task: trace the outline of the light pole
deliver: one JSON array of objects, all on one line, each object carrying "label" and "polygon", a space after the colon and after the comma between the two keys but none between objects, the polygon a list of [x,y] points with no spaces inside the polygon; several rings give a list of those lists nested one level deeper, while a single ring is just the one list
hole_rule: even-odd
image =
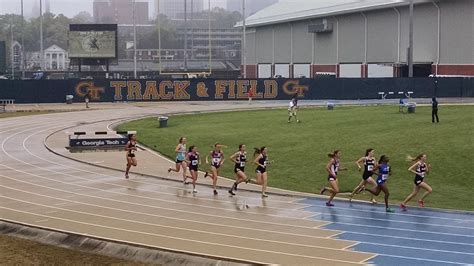
[{"label": "light pole", "polygon": [[132,13],[133,25],[133,37],[134,39],[133,44],[134,42],[133,51],[134,69],[134,79],[137,79],[137,50],[136,45],[137,47],[136,28],[136,0],[132,0],[132,5],[133,5],[132,9],[133,9]]},{"label": "light pole", "polygon": [[21,61],[20,65],[22,72],[22,79],[26,78],[25,77],[25,63],[24,44],[24,9],[23,0],[21,0],[21,21],[22,19],[21,26]]},{"label": "light pole", "polygon": [[10,24],[11,42],[11,67],[12,79],[14,79],[15,73],[14,66],[15,68],[15,58],[14,47],[14,43],[13,36],[14,38],[13,31],[13,15],[10,20]]},{"label": "light pole", "polygon": [[44,55],[43,38],[43,19],[42,4],[42,0],[38,0],[40,1],[40,68],[43,72],[44,68]]},{"label": "light pole", "polygon": [[184,71],[187,71],[188,67],[187,56],[187,0],[184,0]]},{"label": "light pole", "polygon": [[243,78],[246,79],[247,78],[246,59],[246,8],[245,1],[247,0],[242,0],[242,7],[243,25],[243,34],[241,47],[242,59],[243,74]]},{"label": "light pole", "polygon": [[414,25],[413,20],[414,0],[410,0],[409,15],[409,39],[408,58],[408,75],[410,78],[413,77],[413,23]]}]

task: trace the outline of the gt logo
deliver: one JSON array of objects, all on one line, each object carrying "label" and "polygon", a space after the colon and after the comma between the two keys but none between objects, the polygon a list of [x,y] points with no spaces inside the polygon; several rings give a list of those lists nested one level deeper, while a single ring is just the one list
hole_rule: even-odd
[{"label": "gt logo", "polygon": [[93,101],[94,100],[100,100],[101,98],[101,94],[105,92],[103,87],[96,87],[92,81],[85,81],[77,84],[75,88],[76,95],[79,97],[84,97],[87,93],[89,90],[91,93]]},{"label": "gt logo", "polygon": [[305,91],[309,90],[308,86],[304,85],[300,85],[298,80],[288,80],[290,81],[286,81],[283,85],[282,88],[285,93],[289,95],[292,95],[296,93],[298,94],[298,97],[304,97],[304,95]]}]

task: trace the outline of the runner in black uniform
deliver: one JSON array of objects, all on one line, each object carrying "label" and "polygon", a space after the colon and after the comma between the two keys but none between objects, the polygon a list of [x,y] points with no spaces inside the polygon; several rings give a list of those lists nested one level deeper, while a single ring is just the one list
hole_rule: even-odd
[{"label": "runner in black uniform", "polygon": [[256,181],[250,179],[246,181],[253,183],[253,184],[257,184],[262,186],[262,197],[266,198],[267,196],[266,191],[268,178],[266,168],[269,164],[267,152],[267,148],[262,146],[259,150],[259,148],[255,148],[254,156],[255,154],[256,156],[254,162],[257,166],[256,171]]},{"label": "runner in black uniform", "polygon": [[127,163],[126,167],[125,178],[128,179],[129,177],[129,171],[132,165],[133,166],[137,166],[137,162],[136,158],[135,153],[137,150],[136,144],[137,144],[136,138],[136,134],[129,134],[128,137],[129,141],[127,143],[125,147],[126,153],[126,157]]},{"label": "runner in black uniform", "polygon": [[408,170],[409,171],[415,174],[414,184],[414,188],[412,193],[400,204],[401,209],[406,212],[407,208],[406,205],[415,195],[416,197],[421,187],[427,191],[423,195],[418,202],[420,207],[424,207],[424,198],[432,192],[432,188],[424,181],[425,174],[429,173],[431,169],[431,165],[426,163],[427,158],[426,154],[420,154],[415,158],[411,160],[417,162],[411,166]]},{"label": "runner in black uniform", "polygon": [[[360,171],[362,167],[361,166],[360,164],[363,163],[364,165],[364,173],[363,173],[361,182],[358,185],[352,192],[349,200],[352,201],[353,196],[356,194],[360,193],[365,187],[365,185],[369,183],[376,187],[377,185],[374,179],[372,178],[373,172],[376,166],[376,161],[375,156],[374,158],[375,153],[374,149],[370,148],[366,150],[365,156],[360,158],[356,163]],[[377,202],[372,194],[371,198],[371,202],[372,204],[376,204]]]},{"label": "runner in black uniform", "polygon": [[[209,153],[206,157],[206,164],[210,165],[210,169],[211,173],[206,172],[204,176],[205,177],[209,176],[212,178],[213,182],[213,191],[214,195],[218,195],[216,188],[217,181],[219,173],[219,169],[223,163],[224,161],[224,154],[222,150],[222,145],[218,143],[214,144],[214,150]],[[211,157],[211,163],[209,163],[209,157]]]},{"label": "runner in black uniform", "polygon": [[197,193],[196,187],[196,183],[198,175],[198,167],[200,163],[199,152],[198,154],[197,147],[195,146],[191,146],[187,155],[186,156],[187,163],[189,166],[189,172],[190,170],[193,186],[193,193]]},{"label": "runner in black uniform", "polygon": [[233,154],[230,158],[235,164],[234,167],[234,172],[236,176],[236,180],[234,184],[230,190],[228,191],[230,195],[235,195],[234,191],[237,191],[237,188],[238,184],[247,180],[247,177],[245,173],[246,156],[247,156],[246,150],[246,146],[244,144],[240,144],[239,147],[239,151]]},{"label": "runner in black uniform", "polygon": [[326,171],[328,172],[328,180],[330,184],[331,187],[323,187],[319,193],[324,194],[325,191],[329,191],[332,193],[331,194],[328,201],[326,202],[326,206],[331,207],[335,205],[331,203],[331,202],[337,193],[339,193],[339,188],[337,174],[338,174],[338,170],[347,170],[347,168],[340,168],[340,163],[341,151],[337,150],[327,155],[331,158],[326,167]]}]

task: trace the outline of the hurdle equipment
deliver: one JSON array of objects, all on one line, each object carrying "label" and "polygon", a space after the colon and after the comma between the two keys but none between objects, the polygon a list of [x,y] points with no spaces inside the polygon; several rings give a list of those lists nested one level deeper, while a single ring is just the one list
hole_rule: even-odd
[{"label": "hurdle equipment", "polygon": [[96,131],[92,132],[80,131],[72,132],[68,134],[69,141],[69,145],[67,148],[72,152],[78,152],[86,150],[102,150],[106,151],[113,150],[123,150],[128,141],[128,135],[132,134],[136,134],[136,131]]}]

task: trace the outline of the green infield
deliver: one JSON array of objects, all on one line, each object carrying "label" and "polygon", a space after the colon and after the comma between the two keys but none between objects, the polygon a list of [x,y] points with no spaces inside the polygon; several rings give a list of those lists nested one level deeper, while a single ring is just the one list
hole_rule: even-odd
[{"label": "green infield", "polygon": [[[474,187],[474,169],[472,161],[474,128],[474,106],[440,106],[440,124],[431,124],[431,107],[417,107],[415,114],[398,113],[398,106],[338,107],[333,110],[322,108],[314,108],[300,109],[298,116],[302,123],[287,123],[287,109],[241,111],[175,116],[171,117],[166,128],[159,128],[156,117],[130,122],[120,126],[119,130],[137,130],[139,141],[171,158],[175,156],[174,149],[179,137],[184,136],[188,138],[188,146],[196,145],[202,155],[208,154],[214,142],[219,142],[227,146],[224,150],[226,156],[230,156],[241,142],[246,144],[249,155],[252,159],[253,147],[267,146],[270,160],[275,162],[268,169],[270,186],[304,192],[317,193],[327,181],[326,165],[329,159],[326,154],[337,149],[342,151],[341,166],[350,169],[339,173],[339,180],[342,193],[338,196],[346,196],[360,182],[362,173],[358,171],[355,161],[362,156],[367,148],[375,148],[377,159],[383,154],[390,156],[393,174],[387,183],[391,193],[391,203],[399,203],[412,191],[414,175],[407,170],[412,162],[407,161],[407,155],[415,156],[421,153],[426,153],[433,170],[424,180],[433,187],[433,193],[424,200],[427,207],[474,210],[474,204],[470,195]],[[234,179],[233,164],[228,159],[221,170],[222,175]],[[254,176],[254,167],[249,163],[246,169],[248,175]],[[369,199],[367,193],[355,196],[360,199]],[[383,202],[383,192],[378,201]],[[409,204],[416,204],[415,198]]]}]

